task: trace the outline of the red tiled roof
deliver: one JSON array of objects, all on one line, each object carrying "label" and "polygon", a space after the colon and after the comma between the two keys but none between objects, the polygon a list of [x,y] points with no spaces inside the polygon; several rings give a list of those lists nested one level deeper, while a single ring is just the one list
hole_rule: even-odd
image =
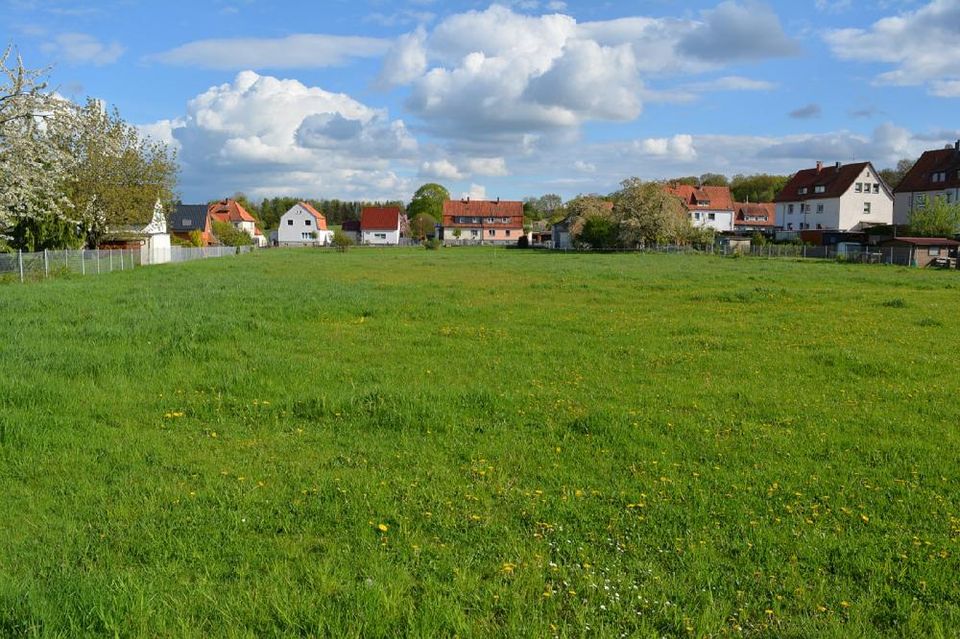
[{"label": "red tiled roof", "polygon": [[[734,225],[751,226],[776,226],[775,203],[734,203],[735,214],[734,221]],[[758,218],[764,217],[765,219],[757,220],[759,219],[748,220],[747,217]]]},{"label": "red tiled roof", "polygon": [[[443,226],[447,227],[468,226],[475,226],[475,224],[454,222],[454,218],[460,217],[479,218],[483,220],[482,225],[487,228],[523,229],[523,202],[515,201],[459,200],[446,200],[443,205]],[[509,218],[509,222],[503,222],[500,218]],[[492,218],[498,221],[492,222],[485,221]]]},{"label": "red tiled roof", "polygon": [[[941,190],[960,187],[960,151],[955,145],[948,148],[924,152],[915,164],[896,187],[895,192],[917,192]],[[945,181],[939,182],[933,182],[933,176],[940,172],[945,173]]]},{"label": "red tiled roof", "polygon": [[246,210],[246,209],[235,200],[231,199],[227,199],[211,204],[208,208],[208,212],[213,216],[220,221],[239,222],[257,222]]},{"label": "red tiled roof", "polygon": [[898,237],[885,241],[880,244],[903,243],[919,246],[948,246],[953,247],[960,246],[960,242],[951,239],[941,238],[917,237]]},{"label": "red tiled roof", "polygon": [[[690,185],[666,185],[667,192],[680,198],[688,210],[711,210],[730,211],[734,209],[732,196],[729,187],[717,186],[706,186],[698,187]],[[708,203],[708,205],[698,206],[698,203]]]},{"label": "red tiled roof", "polygon": [[325,216],[311,205],[309,202],[299,202],[299,205],[312,215],[313,215],[316,221],[316,228],[319,230],[328,230]]},{"label": "red tiled roof", "polygon": [[361,212],[361,231],[382,230],[387,230],[394,231],[399,229],[401,212],[400,207],[364,207]]},{"label": "red tiled roof", "polygon": [[[865,169],[869,167],[872,173],[879,181],[883,183],[870,162],[862,162],[838,166],[832,165],[798,171],[777,196],[774,202],[797,202],[810,200],[838,198],[845,194],[859,177]],[[816,186],[824,186],[824,192],[816,193]],[[800,194],[801,189],[806,189],[806,193]]]}]

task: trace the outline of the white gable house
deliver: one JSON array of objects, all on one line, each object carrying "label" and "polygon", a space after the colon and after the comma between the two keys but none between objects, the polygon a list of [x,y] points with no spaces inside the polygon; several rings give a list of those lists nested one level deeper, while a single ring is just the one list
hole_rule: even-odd
[{"label": "white gable house", "polygon": [[893,193],[869,162],[826,167],[818,162],[816,167],[799,171],[776,197],[776,214],[777,226],[784,231],[825,230],[849,232],[859,232],[872,226],[892,224],[893,218]]},{"label": "white gable house", "polygon": [[325,217],[311,205],[305,202],[300,202],[292,207],[281,217],[277,233],[277,242],[279,246],[325,246],[331,244],[334,233],[328,229]]}]

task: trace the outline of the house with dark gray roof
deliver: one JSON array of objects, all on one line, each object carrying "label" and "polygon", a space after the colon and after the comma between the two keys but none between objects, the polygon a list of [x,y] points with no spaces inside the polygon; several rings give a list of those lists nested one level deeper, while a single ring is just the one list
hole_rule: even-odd
[{"label": "house with dark gray roof", "polygon": [[170,233],[182,240],[189,241],[191,232],[199,231],[205,247],[216,243],[212,230],[208,205],[190,205],[178,204],[170,218],[168,226]]}]

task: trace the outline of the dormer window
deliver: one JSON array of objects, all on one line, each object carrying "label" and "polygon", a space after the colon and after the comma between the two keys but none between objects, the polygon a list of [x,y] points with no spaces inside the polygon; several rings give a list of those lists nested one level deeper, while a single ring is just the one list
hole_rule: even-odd
[{"label": "dormer window", "polygon": [[825,192],[825,186],[821,185],[817,185],[819,186],[815,186],[815,193],[820,194]]},{"label": "dormer window", "polygon": [[941,183],[946,181],[946,172],[935,172],[932,176],[932,181],[935,183]]},{"label": "dormer window", "polygon": [[803,187],[798,190],[798,194],[803,195],[807,194],[808,193],[808,189],[807,187]]}]

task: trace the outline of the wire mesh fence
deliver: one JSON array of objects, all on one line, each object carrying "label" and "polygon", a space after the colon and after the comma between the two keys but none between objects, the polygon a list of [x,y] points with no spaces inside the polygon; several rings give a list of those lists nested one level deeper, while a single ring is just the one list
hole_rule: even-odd
[{"label": "wire mesh fence", "polygon": [[24,282],[63,276],[68,274],[86,276],[129,270],[159,263],[176,263],[204,259],[232,256],[251,252],[252,247],[180,247],[174,246],[158,258],[157,253],[149,254],[139,249],[53,250],[33,252],[0,253],[0,282],[18,281]]}]

